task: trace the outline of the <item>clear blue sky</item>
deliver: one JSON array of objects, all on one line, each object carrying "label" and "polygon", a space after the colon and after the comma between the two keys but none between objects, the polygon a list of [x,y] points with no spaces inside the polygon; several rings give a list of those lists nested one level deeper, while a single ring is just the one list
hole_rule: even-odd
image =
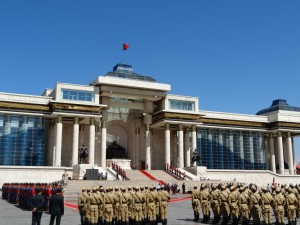
[{"label": "clear blue sky", "polygon": [[[0,91],[36,95],[41,94],[46,87],[52,88],[58,82],[89,84],[96,76],[106,74],[118,62],[131,63],[137,73],[153,76],[160,82],[171,84],[173,94],[199,97],[200,108],[206,110],[254,114],[260,109],[268,107],[274,99],[281,98],[286,99],[290,105],[300,106],[299,86],[300,76],[300,1],[296,0],[283,1],[273,0],[225,0],[191,0],[187,1],[169,0],[92,1],[68,0],[63,1],[1,0],[0,5]],[[122,52],[121,47],[124,42],[130,45],[129,51]]]}]

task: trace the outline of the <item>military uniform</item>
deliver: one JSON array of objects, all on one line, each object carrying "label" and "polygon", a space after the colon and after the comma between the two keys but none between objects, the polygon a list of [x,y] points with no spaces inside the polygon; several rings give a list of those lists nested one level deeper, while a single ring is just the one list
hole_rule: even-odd
[{"label": "military uniform", "polygon": [[112,187],[108,187],[110,188],[107,188],[107,192],[103,199],[104,199],[104,223],[107,225],[112,225],[114,213],[113,208],[113,206],[117,200],[116,196],[112,192],[113,188]]},{"label": "military uniform", "polygon": [[119,196],[119,209],[120,215],[119,220],[122,225],[128,225],[129,223],[128,205],[130,205],[132,200],[132,199],[130,194],[126,192],[126,188],[122,187],[121,190],[121,192]]},{"label": "military uniform", "polygon": [[143,219],[142,204],[144,204],[146,200],[145,197],[145,195],[139,191],[139,187],[135,186],[134,188],[135,192],[133,196],[133,213],[132,217],[136,225],[141,225]]},{"label": "military uniform", "polygon": [[232,218],[233,221],[232,222],[233,225],[237,225],[239,220],[239,193],[236,188],[238,188],[234,185],[230,187],[230,191],[232,191],[229,193],[228,200],[230,211]]},{"label": "military uniform", "polygon": [[211,206],[214,216],[213,223],[218,223],[218,222],[220,219],[221,214],[220,213],[220,205],[219,196],[220,192],[217,188],[216,184],[212,184],[211,189],[212,187],[212,190],[210,194],[210,198]]},{"label": "military uniform", "polygon": [[282,193],[280,188],[278,187],[276,190],[276,195],[274,197],[274,202],[275,200],[274,207],[274,212],[276,219],[277,225],[284,225],[284,224],[285,206],[286,202],[285,198]]},{"label": "military uniform", "polygon": [[198,190],[197,189],[197,184],[196,186],[195,184],[194,189],[192,192],[192,206],[194,213],[194,221],[198,221],[199,219],[200,202],[200,194]]},{"label": "military uniform", "polygon": [[105,192],[104,194],[104,189],[103,187],[99,187],[99,191],[97,193],[99,200],[98,209],[99,215],[98,220],[98,224],[101,225],[103,224],[104,214],[104,198]]},{"label": "military uniform", "polygon": [[154,225],[156,221],[157,217],[156,205],[156,201],[158,201],[159,197],[157,193],[153,190],[155,190],[155,188],[153,185],[150,189],[150,192],[147,194],[146,199],[147,209],[147,213],[148,223],[149,221],[150,225]]},{"label": "military uniform", "polygon": [[160,218],[162,222],[162,225],[167,225],[167,220],[168,206],[168,202],[171,198],[169,194],[164,188],[165,188],[163,184],[160,191],[158,192],[160,201]]},{"label": "military uniform", "polygon": [[267,188],[263,186],[261,189],[263,192],[261,197],[262,203],[262,212],[265,225],[272,224],[272,207],[270,206],[273,206],[275,202],[272,196],[269,192]]},{"label": "military uniform", "polygon": [[85,217],[86,210],[85,206],[86,200],[86,195],[85,197],[86,190],[84,187],[82,190],[82,193],[79,194],[78,199],[78,208],[80,215],[80,217],[81,225],[84,225],[85,221],[84,219]]},{"label": "military uniform", "polygon": [[91,191],[88,187],[87,190],[87,191],[88,192],[84,193],[86,199],[84,207],[86,212],[85,213],[85,218],[84,216],[85,224],[90,224],[91,220],[91,214],[89,208],[89,204]]},{"label": "military uniform", "polygon": [[286,199],[287,213],[289,224],[290,225],[296,225],[296,211],[298,203],[298,201],[294,193],[293,192],[291,187],[290,186],[287,190],[288,192],[288,196],[287,194]]},{"label": "military uniform", "polygon": [[261,197],[257,191],[257,190],[256,186],[252,186],[251,189],[252,193],[250,195],[250,215],[252,216],[253,220],[253,225],[259,225],[260,223],[260,211],[261,201]]},{"label": "military uniform", "polygon": [[240,189],[239,202],[239,206],[241,214],[242,219],[243,221],[243,225],[248,225],[249,223],[249,212],[250,214],[249,205],[249,197],[246,191],[246,189],[245,187],[241,187]]},{"label": "military uniform", "polygon": [[96,193],[97,189],[98,188],[94,188],[92,193],[89,195],[88,206],[88,210],[90,214],[90,225],[97,225],[98,223],[98,216],[99,218],[98,209],[99,199]]},{"label": "military uniform", "polygon": [[203,220],[200,222],[204,222],[204,223],[208,221],[210,217],[210,204],[209,199],[210,201],[210,195],[208,190],[207,189],[206,185],[202,185],[201,187],[200,196],[200,202],[202,210],[203,216]]},{"label": "military uniform", "polygon": [[222,189],[219,196],[220,202],[220,209],[222,217],[222,225],[226,225],[227,224],[229,220],[230,210],[228,202],[229,195],[227,190],[226,189],[226,185],[223,184],[221,188]]}]

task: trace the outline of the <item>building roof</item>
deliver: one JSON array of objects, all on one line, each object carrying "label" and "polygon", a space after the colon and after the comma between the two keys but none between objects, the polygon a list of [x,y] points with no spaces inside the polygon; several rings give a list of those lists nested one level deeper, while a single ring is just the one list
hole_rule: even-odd
[{"label": "building roof", "polygon": [[105,76],[110,77],[114,77],[128,79],[142,81],[155,82],[157,81],[153,78],[149,76],[146,76],[138,74],[134,72],[133,71],[132,65],[131,65],[119,63],[115,66],[114,67],[112,72],[108,72]]},{"label": "building roof", "polygon": [[300,112],[300,107],[292,106],[287,103],[286,100],[282,99],[278,99],[273,101],[271,106],[265,109],[263,109],[257,112],[256,115],[260,115],[268,113],[275,111],[281,110],[292,111]]}]

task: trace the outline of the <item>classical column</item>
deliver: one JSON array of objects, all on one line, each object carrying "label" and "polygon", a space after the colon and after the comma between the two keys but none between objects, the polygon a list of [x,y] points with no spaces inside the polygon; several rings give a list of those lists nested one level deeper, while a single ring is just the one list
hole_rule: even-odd
[{"label": "classical column", "polygon": [[190,145],[190,131],[189,133],[190,128],[188,126],[185,131],[184,137],[185,141],[184,140],[185,144],[184,142],[185,152],[185,167],[190,167],[191,158]]},{"label": "classical column", "polygon": [[181,168],[185,167],[184,166],[184,156],[183,152],[184,150],[183,135],[183,129],[182,125],[179,125],[178,138],[178,149],[179,159],[179,163],[178,167]]},{"label": "classical column", "polygon": [[105,169],[106,167],[106,148],[107,136],[106,121],[102,121],[101,124],[101,155],[100,153],[101,162],[100,167],[101,167]]},{"label": "classical column", "polygon": [[288,155],[289,169],[289,174],[292,174],[290,175],[294,174],[293,156],[292,145],[291,134],[292,133],[288,132],[287,141],[287,151]]},{"label": "classical column", "polygon": [[135,143],[135,157],[134,161],[135,163],[135,167],[136,169],[140,169],[140,156],[139,152],[140,148],[140,128],[135,128],[135,140],[136,138]]},{"label": "classical column", "polygon": [[170,151],[170,126],[171,125],[167,124],[165,126],[165,163],[168,164],[169,167],[171,162]]},{"label": "classical column", "polygon": [[146,170],[151,170],[151,145],[150,147],[151,141],[151,136],[150,125],[148,124],[146,124],[145,137],[145,160]]},{"label": "classical column", "polygon": [[271,160],[270,165],[271,163],[271,171],[275,173],[276,173],[276,162],[275,157],[274,144],[274,140],[272,132],[270,135],[269,142],[270,156]]},{"label": "classical column", "polygon": [[[267,170],[271,170],[270,159],[271,161],[270,157],[269,142],[269,135],[265,135],[264,138],[265,154],[265,158],[266,168]],[[263,164],[263,161],[262,162]]]},{"label": "classical column", "polygon": [[93,118],[90,119],[89,134],[89,164],[90,164],[94,165],[95,163],[95,119]]},{"label": "classical column", "polygon": [[79,118],[77,117],[74,118],[73,129],[73,137],[72,154],[72,166],[76,165],[77,163],[78,165],[78,158],[79,142]]},{"label": "classical column", "polygon": [[278,150],[279,162],[278,160],[279,164],[279,174],[284,174],[284,164],[283,149],[283,144],[282,139],[281,132],[278,132],[277,141]]},{"label": "classical column", "polygon": [[[196,130],[196,126],[192,126],[192,132],[191,137],[192,141],[191,150],[192,152],[197,150],[197,137]],[[193,162],[195,163],[191,166],[197,166],[197,162]]]},{"label": "classical column", "polygon": [[60,167],[61,165],[61,157],[62,141],[62,127],[63,129],[62,122],[62,116],[58,116],[56,120],[56,139],[55,143],[56,147],[55,156],[55,165],[56,167]]},{"label": "classical column", "polygon": [[177,142],[178,142],[177,138],[178,140],[177,135],[177,131],[174,131],[173,136],[173,142],[172,155],[173,163],[172,163],[174,167],[177,167],[178,165],[178,153],[177,148],[178,150],[178,146]]}]

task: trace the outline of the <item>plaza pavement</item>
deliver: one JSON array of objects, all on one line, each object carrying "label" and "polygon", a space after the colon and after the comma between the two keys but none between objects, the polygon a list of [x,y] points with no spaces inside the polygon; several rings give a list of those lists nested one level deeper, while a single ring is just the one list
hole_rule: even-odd
[{"label": "plaza pavement", "polygon": [[[177,195],[172,195],[172,199],[169,204],[168,211],[168,225],[190,225],[201,224],[201,222],[194,222],[193,219],[193,211],[192,211],[190,195],[175,194]],[[31,224],[31,212],[27,210],[22,209],[17,205],[12,204],[1,198],[0,199],[0,225],[18,225]],[[70,206],[65,208],[65,214],[62,218],[61,225],[80,225],[80,219],[79,214],[77,209],[75,209],[77,205],[77,193],[69,193],[65,192],[65,203]],[[45,225],[49,224],[50,216],[47,212],[43,212],[41,224]],[[200,221],[203,215],[200,212]],[[207,224],[212,224],[210,220]],[[249,223],[252,224],[252,222]]]}]

